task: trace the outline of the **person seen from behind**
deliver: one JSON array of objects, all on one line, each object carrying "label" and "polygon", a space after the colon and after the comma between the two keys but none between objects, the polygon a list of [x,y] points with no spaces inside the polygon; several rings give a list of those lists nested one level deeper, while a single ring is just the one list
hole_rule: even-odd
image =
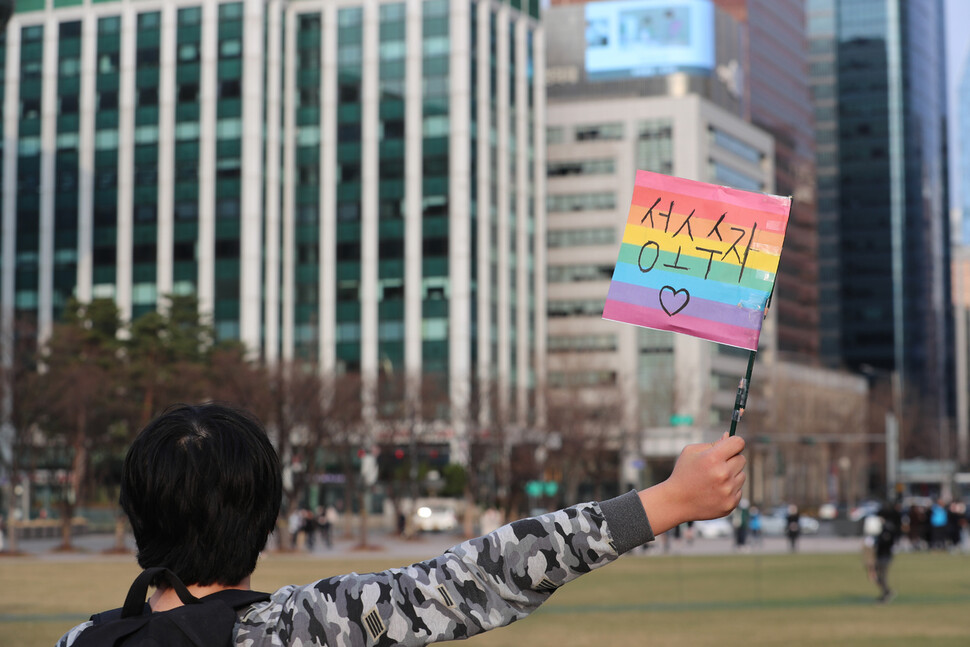
[{"label": "person seen from behind", "polygon": [[888,585],[888,573],[893,557],[894,547],[899,534],[899,520],[900,516],[891,506],[883,506],[880,510],[878,517],[880,524],[879,530],[875,537],[874,544],[874,551],[875,555],[874,568],[875,582],[879,588],[880,594],[877,600],[882,603],[888,603],[895,597],[895,593]]},{"label": "person seen from behind", "polygon": [[[638,492],[634,490],[607,501],[583,503],[536,517],[511,522],[486,535],[460,543],[434,559],[377,573],[337,575],[302,585],[288,585],[238,610],[227,644],[245,647],[296,645],[419,645],[464,638],[504,626],[533,612],[560,587],[686,521],[717,518],[730,514],[740,500],[745,478],[744,440],[726,433],[716,442],[685,446],[667,480]],[[137,561],[142,568],[165,567],[197,598],[233,589],[250,590],[258,558],[278,522],[282,493],[280,461],[260,422],[247,411],[220,404],[176,405],[148,424],[131,445],[123,465],[120,503],[129,518],[137,546]],[[157,578],[148,605],[152,617],[182,607],[184,596],[166,571],[166,578]],[[94,624],[91,620],[68,630],[56,646],[72,647]]]}]

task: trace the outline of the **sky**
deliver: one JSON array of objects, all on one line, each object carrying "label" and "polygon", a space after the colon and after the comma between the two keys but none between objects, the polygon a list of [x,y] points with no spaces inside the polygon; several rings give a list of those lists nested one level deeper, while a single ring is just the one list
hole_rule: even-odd
[{"label": "sky", "polygon": [[961,187],[958,175],[959,149],[957,139],[959,119],[970,119],[970,115],[960,115],[956,108],[956,102],[958,83],[970,56],[970,0],[945,0],[946,26],[946,40],[949,116],[950,186],[952,207],[957,206],[961,191],[970,191],[970,187]]}]

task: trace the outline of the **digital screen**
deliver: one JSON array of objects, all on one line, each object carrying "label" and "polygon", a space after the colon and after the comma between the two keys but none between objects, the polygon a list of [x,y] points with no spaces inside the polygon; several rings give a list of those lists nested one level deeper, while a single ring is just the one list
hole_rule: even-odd
[{"label": "digital screen", "polygon": [[585,64],[587,79],[602,80],[664,75],[680,71],[698,74],[709,74],[715,66],[714,6],[710,0],[618,0],[585,4],[585,37],[586,41]]}]

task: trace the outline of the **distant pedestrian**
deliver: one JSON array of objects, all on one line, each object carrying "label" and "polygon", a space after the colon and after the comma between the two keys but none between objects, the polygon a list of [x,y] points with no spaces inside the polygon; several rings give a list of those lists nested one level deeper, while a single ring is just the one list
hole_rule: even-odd
[{"label": "distant pedestrian", "polygon": [[316,509],[316,517],[317,527],[324,542],[327,548],[332,548],[331,531],[331,525],[327,515],[326,509],[322,506],[318,506]]},{"label": "distant pedestrian", "polygon": [[747,542],[748,526],[750,518],[749,512],[750,506],[747,499],[742,499],[737,507],[731,515],[732,524],[734,528],[735,540],[735,549],[742,551],[747,550]]},{"label": "distant pedestrian", "polygon": [[291,545],[291,549],[296,550],[298,547],[299,536],[303,526],[302,521],[303,518],[301,509],[297,509],[292,511],[288,518],[288,530],[290,537]]},{"label": "distant pedestrian", "polygon": [[760,509],[756,506],[751,506],[749,516],[749,528],[752,546],[760,546],[762,543],[762,525]]},{"label": "distant pedestrian", "polygon": [[788,511],[786,519],[786,532],[788,539],[791,552],[797,552],[797,543],[801,532],[800,521],[800,516],[798,508],[795,504],[788,505]]},{"label": "distant pedestrian", "polygon": [[931,508],[929,521],[930,525],[930,545],[931,549],[944,549],[946,545],[947,527],[949,519],[946,507],[943,503],[943,499],[938,499]]},{"label": "distant pedestrian", "polygon": [[862,527],[863,539],[863,562],[869,581],[875,583],[876,581],[876,541],[883,528],[883,519],[877,514],[865,516]]},{"label": "distant pedestrian", "polygon": [[877,600],[882,603],[889,603],[895,596],[895,592],[888,586],[888,573],[893,557],[894,546],[898,536],[897,514],[886,505],[879,511],[879,519],[881,523],[878,534],[875,538],[875,581],[880,590],[880,595]]},{"label": "distant pedestrian", "polygon": [[952,552],[960,549],[962,545],[962,538],[963,526],[965,519],[965,506],[960,501],[952,501],[947,508],[948,519],[947,520],[947,536],[946,540],[948,547]]},{"label": "distant pedestrian", "polygon": [[911,549],[915,551],[919,551],[928,547],[927,537],[929,533],[928,513],[926,508],[918,504],[914,503],[910,508],[908,515],[909,522],[908,531],[908,537]]},{"label": "distant pedestrian", "polygon": [[311,552],[314,550],[316,532],[317,528],[316,517],[311,510],[307,509],[302,512],[302,529],[304,534],[306,549]]},{"label": "distant pedestrian", "polygon": [[502,514],[497,507],[493,505],[486,509],[482,514],[479,521],[481,534],[487,534],[499,528],[503,523],[503,519]]},{"label": "distant pedestrian", "polygon": [[326,520],[326,535],[325,535],[328,548],[332,546],[332,542],[333,534],[338,524],[340,517],[337,508],[333,505],[328,505],[325,512]]}]

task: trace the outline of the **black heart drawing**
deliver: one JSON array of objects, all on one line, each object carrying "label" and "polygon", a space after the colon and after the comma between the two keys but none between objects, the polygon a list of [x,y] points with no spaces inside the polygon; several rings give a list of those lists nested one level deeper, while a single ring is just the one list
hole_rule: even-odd
[{"label": "black heart drawing", "polygon": [[[659,298],[661,307],[668,316],[672,316],[680,312],[686,307],[690,300],[690,295],[687,289],[682,289],[676,290],[670,286],[663,286],[659,293]],[[665,294],[668,290],[670,294],[667,298],[668,303],[665,303]],[[682,301],[679,295],[683,294]]]}]

